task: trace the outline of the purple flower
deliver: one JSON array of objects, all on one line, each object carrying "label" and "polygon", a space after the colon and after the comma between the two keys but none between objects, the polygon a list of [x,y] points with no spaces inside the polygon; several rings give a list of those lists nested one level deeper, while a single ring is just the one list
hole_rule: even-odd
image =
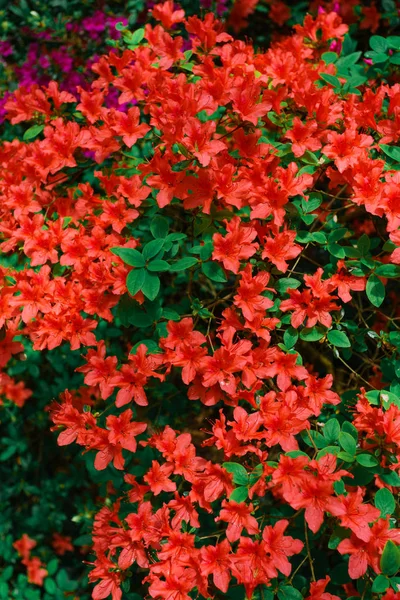
[{"label": "purple flower", "polygon": [[6,57],[11,55],[14,51],[9,41],[5,40],[4,41],[0,41],[0,54],[2,57]]}]

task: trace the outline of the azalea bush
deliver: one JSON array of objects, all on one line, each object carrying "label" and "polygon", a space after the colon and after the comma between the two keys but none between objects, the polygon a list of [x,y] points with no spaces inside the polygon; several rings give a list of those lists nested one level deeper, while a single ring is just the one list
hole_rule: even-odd
[{"label": "azalea bush", "polygon": [[15,487],[2,491],[0,598],[87,598],[188,600],[196,597],[265,600],[399,599],[400,531],[397,527],[400,447],[400,316],[396,301],[400,271],[399,86],[400,36],[372,35],[361,51],[338,10],[319,10],[265,50],[233,37],[212,12],[196,17],[169,1],[152,7],[142,28],[121,19],[109,51],[91,64],[92,83],[69,90],[54,81],[17,88],[5,101],[5,136],[0,148],[1,215],[0,220],[0,379],[3,480],[15,480]]}]

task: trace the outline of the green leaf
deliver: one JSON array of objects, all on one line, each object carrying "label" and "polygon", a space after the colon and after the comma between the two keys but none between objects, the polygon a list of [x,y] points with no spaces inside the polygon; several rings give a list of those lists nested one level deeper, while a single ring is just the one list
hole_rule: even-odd
[{"label": "green leaf", "polygon": [[375,270],[375,274],[386,278],[396,278],[400,276],[400,266],[392,264],[385,264],[380,266]]},{"label": "green leaf", "polygon": [[388,485],[399,487],[400,487],[400,476],[394,471],[389,471],[391,472],[384,473],[380,475],[380,478]]},{"label": "green leaf", "polygon": [[162,216],[156,215],[152,220],[150,224],[150,230],[154,238],[159,238],[164,239],[168,235],[169,225],[168,220]]},{"label": "green leaf", "polygon": [[147,260],[148,260],[154,257],[163,249],[164,243],[164,239],[156,239],[147,243],[143,248],[143,257]]},{"label": "green leaf", "polygon": [[386,488],[381,488],[375,495],[375,505],[381,512],[381,517],[385,518],[387,515],[391,515],[395,511],[396,505],[395,499],[392,493]]},{"label": "green leaf", "polygon": [[300,158],[301,161],[307,164],[318,166],[320,164],[318,159],[316,155],[312,152],[307,150],[304,153]]},{"label": "green leaf", "polygon": [[238,503],[244,502],[247,499],[248,495],[248,488],[244,486],[235,489],[230,496],[229,499],[234,501]]},{"label": "green leaf", "polygon": [[339,228],[333,230],[329,235],[328,239],[330,243],[336,242],[342,239],[347,235],[348,229],[343,227],[339,227]]},{"label": "green leaf", "polygon": [[49,576],[50,576],[54,575],[57,570],[59,561],[57,560],[59,559],[51,559],[47,565],[47,571]]},{"label": "green leaf", "polygon": [[170,270],[170,266],[168,262],[160,259],[156,259],[148,263],[147,268],[149,271],[154,272],[163,272],[168,271]]},{"label": "green leaf", "polygon": [[134,296],[141,290],[145,280],[146,273],[145,269],[135,269],[130,271],[127,277],[126,283],[128,291],[132,297]]},{"label": "green leaf", "polygon": [[297,330],[292,327],[289,327],[285,332],[283,338],[284,343],[287,349],[290,349],[294,347],[298,339],[299,335],[297,331]]},{"label": "green leaf", "polygon": [[344,482],[341,480],[339,480],[334,482],[334,487],[335,493],[341,495],[345,494],[346,491]]},{"label": "green leaf", "polygon": [[132,34],[130,39],[129,44],[132,45],[136,46],[140,44],[140,42],[144,39],[145,33],[144,27],[139,29],[135,30]]},{"label": "green leaf", "polygon": [[400,568],[400,550],[392,540],[386,542],[381,559],[380,564],[381,569],[383,574],[391,576],[396,574]]},{"label": "green leaf", "polygon": [[171,242],[182,241],[182,240],[187,238],[187,235],[182,233],[171,233],[170,235],[169,233],[165,239],[166,242]]},{"label": "green leaf", "polygon": [[215,282],[224,283],[228,280],[223,270],[220,265],[215,262],[207,262],[202,264],[202,271],[206,277]]},{"label": "green leaf", "polygon": [[327,64],[333,64],[338,58],[338,57],[337,53],[329,51],[330,52],[327,52],[323,53],[321,57],[323,61]]},{"label": "green leaf", "polygon": [[387,41],[384,37],[377,35],[372,35],[369,41],[370,46],[374,51],[379,52],[384,52],[388,49],[388,45]]},{"label": "green leaf", "polygon": [[49,593],[50,595],[54,595],[57,589],[57,588],[56,584],[54,580],[47,577],[44,581],[44,588],[48,594]]},{"label": "green leaf", "polygon": [[3,581],[7,581],[12,577],[13,571],[13,566],[9,565],[10,566],[5,567],[1,574],[0,579]]},{"label": "green leaf", "polygon": [[326,440],[330,443],[337,441],[339,439],[340,431],[340,425],[337,419],[333,418],[332,418],[324,425],[323,430],[323,434]]},{"label": "green leaf", "polygon": [[249,485],[250,487],[254,485],[255,485],[262,475],[263,471],[263,465],[259,463],[253,470],[250,474],[249,477]]},{"label": "green leaf", "polygon": [[276,290],[280,293],[286,293],[287,289],[297,289],[301,284],[301,282],[293,278],[282,278],[277,280],[275,284]]},{"label": "green leaf", "polygon": [[198,259],[194,257],[184,257],[173,264],[171,265],[170,270],[174,272],[178,272],[183,271],[192,267],[198,264]]},{"label": "green leaf", "polygon": [[356,450],[357,447],[356,442],[352,436],[349,433],[341,432],[339,436],[339,442],[341,447],[349,454],[353,456],[355,454]]},{"label": "green leaf", "polygon": [[387,156],[388,156],[397,162],[400,162],[400,147],[396,146],[392,146],[384,144],[381,144],[380,147]]},{"label": "green leaf", "polygon": [[327,73],[321,73],[320,76],[320,78],[324,81],[328,83],[336,88],[340,88],[341,86],[340,80],[336,77]]},{"label": "green leaf", "polygon": [[345,258],[346,254],[343,247],[336,243],[329,243],[327,247],[328,252],[333,256],[336,258],[343,259]]},{"label": "green leaf", "polygon": [[358,431],[354,425],[348,421],[344,421],[342,425],[342,431],[343,431],[349,434],[353,437],[356,442],[358,441]]},{"label": "green leaf", "polygon": [[338,458],[346,462],[352,463],[355,459],[354,455],[343,451],[344,452],[339,452],[337,455]]},{"label": "green leaf", "polygon": [[213,246],[212,242],[208,242],[201,246],[200,248],[200,252],[199,252],[201,260],[206,261],[210,259],[213,251]]},{"label": "green leaf", "polygon": [[361,51],[357,51],[345,56],[339,58],[335,66],[339,69],[346,69],[356,64],[361,56],[362,52]]},{"label": "green leaf", "polygon": [[376,307],[380,307],[383,302],[385,298],[385,288],[383,284],[380,280],[376,275],[372,274],[368,279],[366,286],[366,293],[368,298],[372,304]]},{"label": "green leaf", "polygon": [[179,321],[180,319],[181,318],[179,313],[174,310],[168,308],[164,308],[162,315],[165,319],[175,321]]},{"label": "green leaf", "polygon": [[281,586],[280,586],[277,593],[279,600],[302,600],[303,597],[300,591],[295,588],[291,586],[285,585]]},{"label": "green leaf", "polygon": [[345,348],[351,347],[351,344],[349,339],[345,333],[341,331],[335,330],[332,330],[328,331],[327,336],[329,342],[336,347]]},{"label": "green leaf", "polygon": [[396,50],[400,50],[400,36],[388,36],[386,39],[386,41],[388,45],[389,48]]},{"label": "green leaf", "polygon": [[226,462],[222,464],[223,468],[233,475],[233,480],[236,485],[244,486],[248,484],[249,477],[247,471],[243,466],[238,463]]},{"label": "green leaf", "polygon": [[161,350],[157,343],[156,344],[155,340],[149,339],[145,339],[136,343],[132,348],[130,352],[130,354],[135,354],[137,350],[137,349],[141,344],[145,345],[147,349],[147,353],[145,354],[156,354],[161,352]]},{"label": "green leaf", "polygon": [[371,454],[364,453],[356,456],[356,461],[362,466],[369,468],[377,466],[379,462],[375,456]]},{"label": "green leaf", "polygon": [[316,327],[308,328],[303,328],[300,333],[300,339],[305,340],[303,341],[313,342],[318,341],[324,337],[325,333],[325,331],[320,327],[314,326]]},{"label": "green leaf", "polygon": [[26,130],[23,136],[23,140],[26,141],[30,140],[34,138],[45,129],[43,124],[41,125],[35,125]]},{"label": "green leaf", "polygon": [[378,575],[375,579],[372,585],[371,591],[374,593],[381,593],[385,592],[388,587],[389,587],[390,583],[386,576],[382,575]]},{"label": "green leaf", "polygon": [[392,404],[393,404],[400,408],[400,400],[397,395],[394,394],[386,390],[381,390],[380,393],[380,400],[383,406],[386,410],[389,409]]},{"label": "green leaf", "polygon": [[363,234],[357,241],[357,247],[360,252],[364,256],[369,252],[371,243],[369,237],[365,234]]},{"label": "green leaf", "polygon": [[145,275],[143,283],[141,289],[144,295],[150,300],[154,300],[157,296],[159,292],[160,288],[160,280],[158,276],[152,274],[145,270]]},{"label": "green leaf", "polygon": [[302,199],[301,204],[302,208],[305,213],[310,213],[312,212],[321,205],[322,201],[322,195],[318,193],[310,193],[307,201],[305,198]]},{"label": "green leaf", "polygon": [[111,248],[111,252],[123,260],[124,263],[135,267],[145,267],[145,260],[141,253],[137,250],[132,248],[115,247]]}]

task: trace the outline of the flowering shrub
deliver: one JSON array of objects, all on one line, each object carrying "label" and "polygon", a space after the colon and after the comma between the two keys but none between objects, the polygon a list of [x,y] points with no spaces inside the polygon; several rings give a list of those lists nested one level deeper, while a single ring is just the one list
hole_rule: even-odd
[{"label": "flowering shrub", "polygon": [[[89,88],[65,91],[55,82],[18,89],[5,103],[6,116],[16,135],[0,147],[1,224],[0,379],[4,407],[17,419],[19,407],[60,394],[54,402],[45,401],[61,453],[81,450],[85,458],[73,458],[97,489],[91,496],[78,478],[70,485],[88,492],[90,508],[78,508],[83,527],[93,517],[90,581],[94,600],[146,597],[186,600],[197,596],[289,600],[334,600],[351,597],[399,599],[400,530],[396,528],[400,432],[399,312],[395,301],[400,265],[399,147],[398,142],[400,36],[372,36],[368,53],[363,57],[338,13],[322,11],[295,26],[295,32],[263,51],[230,36],[213,14],[185,17],[185,12],[168,1],[152,9],[152,22],[134,31],[122,23],[113,50],[91,65],[94,79]],[[54,575],[28,531],[12,544],[29,583],[45,589],[45,599],[79,592],[73,577]],[[71,552],[73,538],[60,530],[53,532],[52,547],[60,554]],[[47,389],[39,379],[58,376]],[[23,454],[14,442],[10,456]]]}]

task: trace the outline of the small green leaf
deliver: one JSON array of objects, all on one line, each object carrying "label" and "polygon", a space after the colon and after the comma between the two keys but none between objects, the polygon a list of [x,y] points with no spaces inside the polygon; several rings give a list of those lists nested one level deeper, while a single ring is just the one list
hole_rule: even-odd
[{"label": "small green leaf", "polygon": [[351,463],[355,461],[355,459],[354,455],[344,451],[337,453],[337,457],[341,460]]},{"label": "small green leaf", "polygon": [[248,495],[248,488],[244,486],[235,489],[230,496],[229,499],[234,501],[238,503],[244,502],[247,499]]},{"label": "small green leaf", "polygon": [[371,454],[364,453],[356,456],[356,460],[360,465],[364,467],[369,468],[377,466],[379,462],[375,456]]},{"label": "small green leaf", "polygon": [[1,574],[0,579],[3,581],[7,581],[12,577],[13,571],[14,571],[13,566],[9,565],[10,566],[5,567]]},{"label": "small green leaf", "polygon": [[236,485],[244,486],[248,484],[249,477],[247,471],[243,466],[238,463],[228,462],[221,464],[227,471],[233,475],[233,480]]},{"label": "small green leaf", "polygon": [[9,595],[9,588],[8,584],[4,581],[0,581],[0,596],[1,600],[10,600],[8,599],[12,596]]},{"label": "small green leaf", "polygon": [[375,506],[381,511],[381,515],[384,519],[388,515],[392,515],[396,507],[396,503],[393,495],[387,488],[381,488],[375,495]]},{"label": "small green leaf", "polygon": [[132,248],[115,247],[111,248],[111,252],[123,260],[124,263],[135,267],[145,267],[145,260],[141,253],[137,250]]},{"label": "small green leaf", "polygon": [[164,308],[162,315],[164,319],[175,321],[179,321],[181,317],[180,317],[179,313],[174,310],[168,308]]},{"label": "small green leaf", "polygon": [[122,30],[126,29],[127,25],[126,25],[122,22],[117,22],[115,26],[115,29],[118,31],[124,31]]},{"label": "small green leaf", "polygon": [[49,576],[50,576],[54,575],[57,570],[59,561],[57,560],[59,559],[51,559],[47,565],[47,571]]},{"label": "small green leaf", "polygon": [[381,390],[380,393],[380,400],[383,406],[386,410],[388,410],[392,404],[393,404],[400,408],[400,400],[398,396],[386,390]]},{"label": "small green leaf", "polygon": [[126,282],[127,288],[129,293],[134,296],[141,290],[145,280],[146,273],[145,269],[134,269],[128,274]]},{"label": "small green leaf", "polygon": [[322,195],[318,193],[310,193],[308,197],[308,199],[303,198],[301,202],[301,204],[302,208],[305,213],[310,213],[312,212],[321,205],[322,201]]},{"label": "small green leaf", "polygon": [[385,288],[383,284],[380,280],[376,275],[372,274],[368,279],[366,286],[366,293],[368,298],[372,304],[376,307],[380,307],[383,302],[385,298]]},{"label": "small green leaf", "polygon": [[388,48],[388,44],[386,38],[383,37],[378,35],[372,35],[369,41],[370,46],[374,51],[379,52],[385,52]]},{"label": "small green leaf", "polygon": [[138,342],[133,346],[130,352],[130,354],[135,354],[137,350],[138,347],[142,344],[146,346],[147,350],[147,354],[156,354],[162,352],[162,351],[158,345],[154,340],[149,339],[145,339]]},{"label": "small green leaf", "polygon": [[301,284],[301,282],[293,278],[282,278],[277,280],[275,285],[277,292],[281,293],[286,293],[288,288],[289,289],[297,289]]},{"label": "small green leaf", "polygon": [[157,296],[159,292],[160,288],[160,281],[159,277],[146,271],[145,270],[145,275],[143,283],[141,289],[144,295],[150,300],[154,300]]},{"label": "small green leaf", "polygon": [[263,465],[259,463],[253,470],[250,474],[249,477],[249,485],[250,487],[254,485],[255,485],[262,475],[263,471]]},{"label": "small green leaf", "polygon": [[173,264],[171,265],[170,270],[174,272],[178,272],[186,270],[198,264],[198,259],[194,257],[184,257]]},{"label": "small green leaf", "polygon": [[319,161],[316,155],[312,152],[307,150],[304,153],[301,157],[300,160],[305,163],[308,164],[312,165],[319,166]]},{"label": "small green leaf", "polygon": [[383,574],[390,576],[394,575],[399,571],[400,567],[400,550],[392,540],[386,542],[381,559],[380,564],[381,569]]},{"label": "small green leaf", "polygon": [[163,248],[164,243],[164,239],[156,239],[147,243],[143,248],[143,257],[144,257],[146,261],[156,256]]},{"label": "small green leaf", "polygon": [[289,327],[285,332],[283,338],[284,343],[287,349],[290,349],[294,347],[298,339],[299,335],[297,331],[297,330],[292,327]]},{"label": "small green leaf", "polygon": [[374,593],[381,593],[385,592],[388,587],[389,587],[390,583],[386,576],[382,575],[378,575],[375,579],[372,585],[371,591]]},{"label": "small green leaf", "polygon": [[339,439],[340,431],[340,425],[337,419],[333,418],[332,418],[324,425],[323,430],[323,434],[326,440],[330,443],[337,441]]},{"label": "small green leaf", "polygon": [[330,84],[336,88],[340,88],[341,86],[340,80],[336,77],[327,73],[321,73],[320,76],[321,79]]},{"label": "small green leaf", "polygon": [[369,237],[365,234],[363,234],[357,241],[357,247],[360,252],[364,256],[369,252],[371,243]]},{"label": "small green leaf", "polygon": [[324,337],[325,333],[325,332],[322,328],[318,327],[314,326],[316,327],[302,329],[300,333],[300,339],[310,342],[318,341]]},{"label": "small green leaf", "polygon": [[355,454],[357,446],[356,442],[352,436],[349,433],[341,432],[339,436],[339,442],[341,447],[349,454],[353,456]]},{"label": "small green leaf", "polygon": [[147,269],[152,272],[163,272],[168,271],[170,270],[170,266],[168,262],[160,259],[156,259],[152,261],[150,261],[147,265]]},{"label": "small green leaf", "polygon": [[328,52],[323,53],[321,57],[323,61],[327,64],[333,64],[338,58],[338,54],[330,51]]},{"label": "small green leaf", "polygon": [[135,46],[139,45],[142,40],[143,40],[145,35],[145,31],[144,28],[139,28],[141,29],[138,29],[132,33],[131,34],[129,41],[129,45]]},{"label": "small green leaf", "polygon": [[228,280],[223,270],[220,265],[215,262],[207,262],[202,264],[202,271],[206,277],[215,282],[224,283]]},{"label": "small green leaf", "polygon": [[344,421],[342,425],[342,431],[348,433],[353,437],[356,442],[358,441],[358,431],[356,427],[351,423],[348,421]]},{"label": "small green leaf", "polygon": [[384,264],[380,266],[375,270],[375,274],[386,278],[396,278],[400,276],[400,266],[392,264]]},{"label": "small green leaf", "polygon": [[41,125],[34,125],[25,131],[24,135],[23,136],[23,140],[26,141],[30,140],[34,138],[45,129],[43,124]]},{"label": "small green leaf", "polygon": [[400,50],[400,36],[388,36],[386,39],[386,41],[388,45],[389,48],[396,50]]},{"label": "small green leaf", "polygon": [[54,580],[47,577],[44,581],[44,587],[47,593],[51,594],[49,595],[54,595],[57,589],[57,588],[56,584]]},{"label": "small green leaf", "polygon": [[332,330],[328,331],[327,336],[329,342],[336,347],[345,348],[351,347],[351,345],[350,341],[348,337],[344,332],[336,330]]},{"label": "small green leaf", "polygon": [[397,162],[400,162],[400,147],[396,146],[392,146],[384,144],[381,144],[380,147],[385,154]]},{"label": "small green leaf", "polygon": [[168,234],[169,227],[168,220],[160,215],[156,215],[152,220],[150,224],[150,230],[154,238],[159,238],[164,239]]},{"label": "small green leaf", "polygon": [[302,600],[303,596],[300,591],[295,588],[291,586],[285,585],[279,587],[277,594],[279,600]]}]

